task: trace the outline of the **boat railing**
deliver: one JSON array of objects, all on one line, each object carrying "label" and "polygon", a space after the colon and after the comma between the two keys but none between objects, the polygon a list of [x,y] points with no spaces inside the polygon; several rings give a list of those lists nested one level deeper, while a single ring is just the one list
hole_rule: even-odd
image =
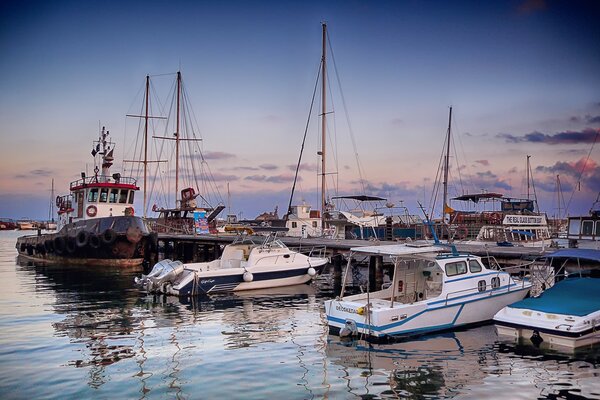
[{"label": "boat railing", "polygon": [[326,245],[321,245],[323,246],[313,246],[307,247],[309,246],[290,247],[289,249],[295,252],[303,254],[310,257],[322,257],[320,258],[326,257],[327,253],[327,249]]},{"label": "boat railing", "polygon": [[132,185],[136,185],[136,179],[131,177],[122,177],[120,176],[117,178],[105,176],[96,176],[85,177],[77,180],[70,183],[70,188],[97,184],[101,183],[122,184]]},{"label": "boat railing", "polygon": [[[447,293],[445,297],[445,305],[447,305],[449,301],[454,300],[464,295],[472,293],[475,294],[484,294],[488,296],[496,295],[503,292],[509,293],[512,290],[514,290],[511,280],[509,280],[508,284],[503,287],[498,284],[500,286],[495,286],[494,281],[487,284],[480,286],[478,283],[477,287],[473,287],[452,292]],[[526,280],[522,279],[519,285],[521,289],[525,287]],[[499,278],[499,275],[503,273],[503,271],[498,271],[495,277]]]}]

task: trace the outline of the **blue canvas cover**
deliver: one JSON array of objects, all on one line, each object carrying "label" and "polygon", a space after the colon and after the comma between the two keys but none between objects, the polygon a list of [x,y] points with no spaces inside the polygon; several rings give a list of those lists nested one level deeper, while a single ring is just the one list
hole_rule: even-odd
[{"label": "blue canvas cover", "polygon": [[588,249],[578,249],[570,248],[568,249],[560,249],[550,254],[546,255],[546,258],[568,258],[584,260],[600,262],[600,250]]},{"label": "blue canvas cover", "polygon": [[579,316],[584,316],[600,309],[600,279],[594,278],[570,278],[557,283],[552,287],[542,293],[542,295],[536,298],[527,298],[511,305],[510,308],[527,309],[548,313],[557,314]]}]

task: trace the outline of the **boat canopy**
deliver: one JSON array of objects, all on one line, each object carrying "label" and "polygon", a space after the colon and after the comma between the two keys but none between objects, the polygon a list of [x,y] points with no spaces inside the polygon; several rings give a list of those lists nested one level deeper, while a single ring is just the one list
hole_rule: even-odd
[{"label": "boat canopy", "polygon": [[331,198],[334,199],[348,199],[360,201],[386,201],[387,199],[375,196],[361,195],[350,195],[346,196],[335,196]]},{"label": "boat canopy", "polygon": [[600,250],[588,249],[583,249],[569,248],[567,249],[560,249],[550,254],[546,255],[546,258],[568,258],[584,260],[600,262]]},{"label": "boat canopy", "polygon": [[511,308],[526,309],[553,314],[584,316],[596,311],[600,309],[600,291],[598,291],[598,278],[571,278],[559,282],[536,298],[530,297],[510,305]]},{"label": "boat canopy", "polygon": [[467,201],[471,201],[475,203],[477,203],[481,200],[499,199],[503,198],[503,195],[498,193],[481,193],[477,194],[468,194],[456,197],[451,200]]},{"label": "boat canopy", "polygon": [[354,247],[350,249],[353,252],[371,254],[395,256],[409,256],[428,253],[438,253],[447,251],[446,247],[426,245],[424,246],[412,246],[401,244],[395,245],[369,246],[358,247]]}]

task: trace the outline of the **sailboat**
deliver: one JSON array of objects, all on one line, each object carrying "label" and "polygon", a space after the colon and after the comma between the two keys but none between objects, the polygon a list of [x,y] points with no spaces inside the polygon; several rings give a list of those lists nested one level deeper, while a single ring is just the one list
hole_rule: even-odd
[{"label": "sailboat", "polygon": [[[197,145],[202,139],[197,137],[190,117],[192,113],[185,101],[187,97],[184,89],[181,72],[177,71],[174,98],[170,103],[174,105],[170,117],[153,116],[150,109],[150,76],[146,75],[143,113],[139,115],[128,114],[129,117],[141,118],[144,122],[143,127],[143,148],[139,150],[140,160],[126,160],[143,166],[143,177],[144,215],[152,231],[188,234],[199,233],[216,233],[216,218],[225,207],[219,195],[217,206],[210,205],[205,193],[201,193],[197,188],[201,185],[198,179],[205,162],[201,149]],[[153,134],[152,139],[174,143],[174,170],[175,176],[174,203],[159,205],[160,201],[155,202],[151,209],[153,213],[158,213],[158,217],[148,217],[147,211],[153,190],[159,177],[160,163],[166,163],[166,160],[149,160],[148,148],[150,135],[148,122],[153,119],[166,119],[165,134],[161,136]],[[152,186],[148,182],[150,173],[148,165],[157,165]],[[171,201],[168,193],[155,194],[155,199],[161,197],[164,203]],[[192,165],[188,168],[184,167],[185,162],[192,164],[200,158],[200,166]],[[187,181],[186,187],[180,188],[185,177]],[[174,134],[167,133],[168,129],[174,129]],[[175,120],[173,127],[168,121]],[[181,146],[184,142],[190,146]],[[163,186],[170,187],[169,182]],[[192,126],[191,130],[183,129]]]}]

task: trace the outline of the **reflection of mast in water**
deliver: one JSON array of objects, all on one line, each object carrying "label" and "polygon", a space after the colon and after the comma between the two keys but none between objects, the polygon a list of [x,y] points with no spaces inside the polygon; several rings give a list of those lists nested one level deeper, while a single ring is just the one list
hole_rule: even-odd
[{"label": "reflection of mast in water", "polygon": [[171,358],[172,364],[171,372],[167,375],[173,380],[169,384],[169,389],[175,389],[176,393],[175,397],[179,399],[182,393],[182,389],[180,384],[178,375],[180,371],[179,367],[180,363],[177,356],[178,356],[181,350],[177,337],[177,333],[179,333],[179,323],[176,322],[173,327],[170,337],[170,343],[174,345],[177,350],[173,354]]},{"label": "reflection of mast in water", "polygon": [[146,373],[144,370],[144,365],[148,358],[147,359],[146,351],[144,347],[145,341],[144,339],[145,335],[145,328],[144,319],[141,319],[140,323],[139,334],[136,339],[139,341],[139,353],[140,357],[136,361],[139,367],[139,371],[135,376],[140,377],[141,385],[140,391],[141,395],[140,399],[146,399],[146,394],[151,390],[147,388],[146,382],[153,374],[150,372]]}]

